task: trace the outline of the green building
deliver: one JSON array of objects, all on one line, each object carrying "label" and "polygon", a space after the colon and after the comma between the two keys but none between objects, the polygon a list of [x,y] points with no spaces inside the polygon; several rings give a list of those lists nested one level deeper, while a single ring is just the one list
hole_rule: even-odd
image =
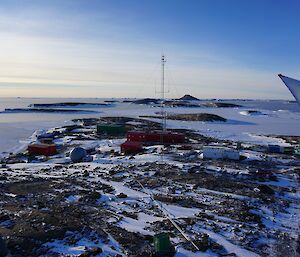
[{"label": "green building", "polygon": [[97,124],[97,134],[102,135],[124,135],[126,131],[125,126],[126,125],[116,124]]}]

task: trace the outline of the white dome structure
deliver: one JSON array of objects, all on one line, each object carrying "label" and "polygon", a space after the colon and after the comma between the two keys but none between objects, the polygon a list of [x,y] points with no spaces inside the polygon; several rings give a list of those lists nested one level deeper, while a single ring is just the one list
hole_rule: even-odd
[{"label": "white dome structure", "polygon": [[78,162],[82,161],[83,158],[87,156],[87,153],[85,149],[81,147],[77,147],[73,149],[70,153],[70,157],[73,163],[74,162]]}]

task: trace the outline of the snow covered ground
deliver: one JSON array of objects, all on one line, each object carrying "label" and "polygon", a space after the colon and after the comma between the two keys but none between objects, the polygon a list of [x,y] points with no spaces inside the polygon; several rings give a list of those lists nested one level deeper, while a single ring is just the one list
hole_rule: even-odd
[{"label": "snow covered ground", "polygon": [[[255,102],[249,101],[248,105],[244,101],[244,107],[230,108],[167,108],[168,113],[198,113],[202,112],[216,114],[226,118],[227,122],[217,123],[194,121],[168,121],[168,128],[187,129],[189,151],[180,145],[165,146],[153,145],[146,147],[144,152],[133,156],[120,155],[120,144],[126,140],[124,136],[99,138],[95,132],[95,126],[83,125],[65,133],[62,125],[71,124],[70,120],[74,118],[84,118],[84,115],[69,115],[47,114],[35,117],[25,114],[29,121],[24,120],[18,123],[13,120],[19,118],[13,114],[7,121],[1,120],[0,124],[3,137],[2,146],[9,148],[11,143],[17,140],[16,135],[10,139],[10,134],[16,133],[24,136],[23,147],[13,146],[21,154],[7,158],[7,165],[0,166],[0,201],[2,205],[0,212],[0,230],[14,253],[18,252],[22,257],[28,256],[33,247],[40,257],[53,256],[140,256],[148,256],[153,246],[152,236],[162,231],[167,231],[176,250],[175,257],[214,256],[280,256],[285,253],[289,256],[297,256],[295,251],[299,232],[299,174],[300,160],[296,154],[272,154],[257,146],[272,143],[295,146],[297,142],[287,141],[275,135],[300,136],[300,113],[293,109],[281,111],[263,102],[258,109],[266,115],[245,115],[244,111],[254,109]],[[49,127],[63,133],[53,141],[61,147],[59,154],[47,158],[28,156],[25,151],[26,144],[37,141],[36,135],[47,131]],[[201,149],[206,143],[236,147],[235,141],[243,141],[243,149],[240,154],[245,157],[241,161],[219,160],[206,160],[202,158]],[[141,115],[154,115],[159,109],[153,106],[124,103],[115,103],[114,107],[102,109],[101,116],[133,117],[137,118]],[[71,163],[68,154],[73,147],[79,145],[89,150],[93,158],[93,162]],[[199,249],[183,238],[182,234],[174,224],[176,224]],[[136,126],[143,125],[143,120],[128,121],[128,125]],[[280,103],[280,108],[285,105],[289,103]],[[22,126],[27,132],[22,134]],[[31,129],[37,131],[32,136]],[[160,154],[163,149],[164,155]]]}]

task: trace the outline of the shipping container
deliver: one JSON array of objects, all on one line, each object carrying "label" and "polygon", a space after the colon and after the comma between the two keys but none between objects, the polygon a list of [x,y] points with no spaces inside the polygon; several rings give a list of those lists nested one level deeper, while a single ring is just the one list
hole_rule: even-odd
[{"label": "shipping container", "polygon": [[203,158],[206,159],[223,159],[238,160],[240,159],[240,155],[239,151],[234,149],[223,147],[209,146],[207,146],[203,148]]},{"label": "shipping container", "polygon": [[283,153],[283,150],[281,146],[279,145],[268,145],[268,152],[273,153]]},{"label": "shipping container", "polygon": [[295,148],[291,146],[286,146],[282,147],[284,148],[284,153],[288,154],[292,154],[295,153]]},{"label": "shipping container", "polygon": [[183,143],[185,142],[185,138],[184,134],[180,133],[173,132],[153,131],[129,131],[127,134],[127,140],[130,141],[140,142],[159,143],[174,144],[179,143]]},{"label": "shipping container", "polygon": [[274,145],[268,145],[268,152],[273,153],[283,153],[290,154],[295,152],[295,151],[294,147],[290,146],[286,146]]},{"label": "shipping container", "polygon": [[128,140],[122,144],[121,145],[121,152],[127,154],[135,154],[143,151],[143,146],[141,142],[128,141]]},{"label": "shipping container", "polygon": [[114,135],[124,135],[126,130],[125,127],[125,125],[113,124],[97,124],[97,134]]},{"label": "shipping container", "polygon": [[43,155],[47,156],[56,154],[57,152],[56,145],[52,144],[30,144],[32,145],[28,145],[28,149],[27,149],[29,154],[32,155]]}]

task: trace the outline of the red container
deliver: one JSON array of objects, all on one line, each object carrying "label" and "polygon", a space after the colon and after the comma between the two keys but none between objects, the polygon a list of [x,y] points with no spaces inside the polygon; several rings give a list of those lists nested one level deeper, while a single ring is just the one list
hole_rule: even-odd
[{"label": "red container", "polygon": [[180,133],[171,132],[153,131],[129,131],[127,134],[127,140],[129,141],[142,142],[164,143],[169,143],[167,144],[178,143],[184,143],[185,139],[185,138],[184,134]]},{"label": "red container", "polygon": [[56,145],[52,144],[30,144],[32,145],[28,145],[28,149],[27,149],[30,155],[43,155],[47,156],[52,155],[57,153]]},{"label": "red container", "polygon": [[121,152],[125,153],[126,154],[135,154],[143,151],[143,146],[141,142],[128,141],[128,140],[122,144],[121,145]]},{"label": "red container", "polygon": [[127,139],[128,141],[141,142],[145,142],[147,141],[146,136],[146,132],[140,131],[131,131],[127,132]]}]

